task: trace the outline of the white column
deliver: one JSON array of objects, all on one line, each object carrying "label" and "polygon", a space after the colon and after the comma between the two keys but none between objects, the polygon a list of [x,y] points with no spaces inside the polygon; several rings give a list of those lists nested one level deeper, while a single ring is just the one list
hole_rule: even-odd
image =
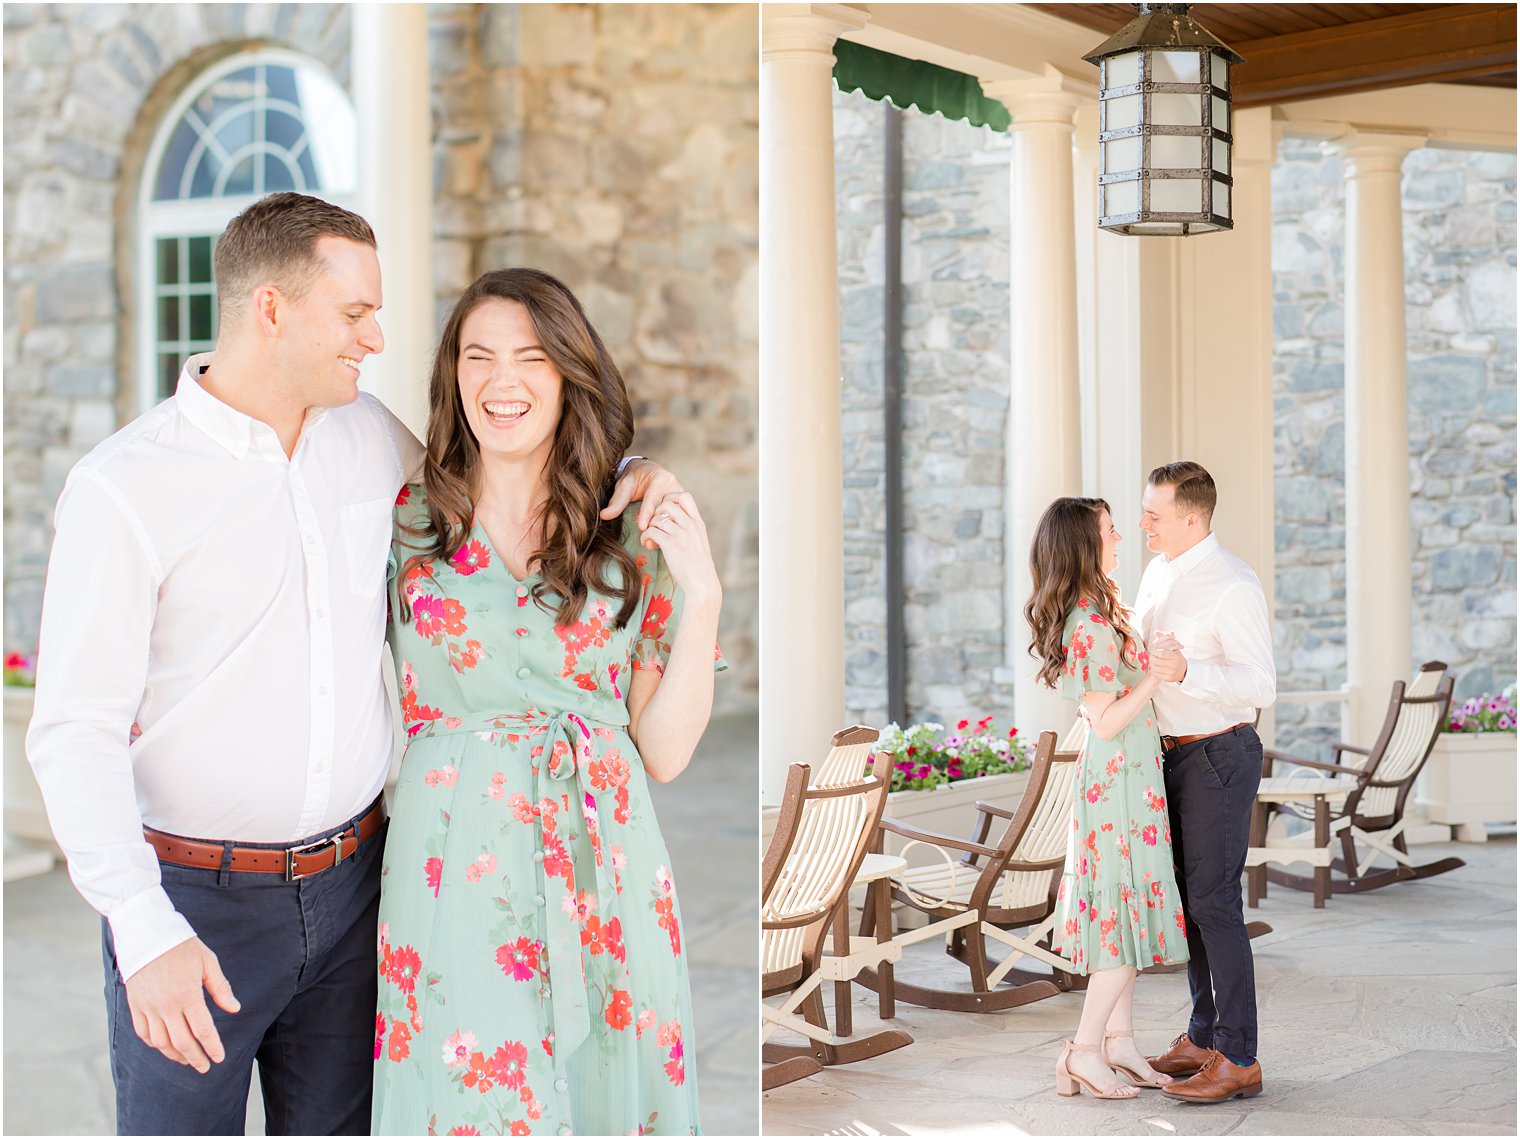
[{"label": "white column", "polygon": [[832,45],[841,32],[865,25],[865,14],[835,5],[769,4],[763,8],[760,102],[761,177],[760,231],[767,236],[761,274],[759,451],[764,478],[760,489],[760,742],[763,803],[779,803],[789,763],[820,761],[844,714],[844,616],[841,430],[837,252],[832,104]]},{"label": "white column", "polygon": [[1423,135],[1354,131],[1333,144],[1342,154],[1346,184],[1345,417],[1346,514],[1347,681],[1352,695],[1346,739],[1369,747],[1381,723],[1391,682],[1410,677],[1412,598],[1403,234],[1400,194],[1402,160],[1409,151],[1425,144]]},{"label": "white column", "polygon": [[1027,555],[1038,518],[1056,497],[1082,494],[1073,157],[1074,119],[1088,87],[1054,74],[1040,79],[982,81],[988,96],[1003,101],[1011,114],[1010,203],[1010,338],[1011,358],[1005,508],[1004,666],[998,676],[1014,685],[1014,721],[1027,740],[1046,729],[1065,734],[1076,708],[1036,681],[1036,664],[1026,651],[1031,637],[1022,611],[1033,590]]},{"label": "white column", "polygon": [[375,229],[381,266],[384,304],[380,319],[387,343],[382,355],[365,361],[361,386],[376,395],[421,438],[426,426],[428,374],[435,341],[432,246],[433,196],[432,192],[431,109],[425,4],[359,4],[352,7],[352,91],[357,110],[360,211]]}]

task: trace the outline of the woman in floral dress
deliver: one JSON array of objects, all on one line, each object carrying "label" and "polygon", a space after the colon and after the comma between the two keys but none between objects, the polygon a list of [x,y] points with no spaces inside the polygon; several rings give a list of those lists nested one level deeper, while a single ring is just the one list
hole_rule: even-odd
[{"label": "woman in floral dress", "polygon": [[647,778],[666,782],[684,769],[711,713],[720,589],[700,515],[688,494],[667,498],[642,536],[633,511],[602,521],[599,498],[632,436],[631,409],[621,375],[569,290],[547,274],[519,269],[486,273],[464,293],[446,326],[433,371],[425,480],[403,490],[396,509],[390,629],[408,740],[384,857],[373,1127],[376,1134],[698,1134],[687,962],[669,857],[653,813]]},{"label": "woman in floral dress", "polygon": [[1038,524],[1031,552],[1033,597],[1026,607],[1041,682],[1078,701],[1090,727],[1078,762],[1070,837],[1060,886],[1053,943],[1077,973],[1090,975],[1079,1027],[1058,1061],[1058,1092],[1074,1096],[1081,1087],[1100,1098],[1131,1098],[1139,1086],[1160,1087],[1170,1078],[1151,1069],[1133,1042],[1132,993],[1139,968],[1188,960],[1183,913],[1174,873],[1159,737],[1151,696],[1161,683],[1180,679],[1182,667],[1174,652],[1149,657],[1130,626],[1112,575],[1117,569],[1120,537],[1105,501],[1093,498],[1063,498],[1050,505]]}]

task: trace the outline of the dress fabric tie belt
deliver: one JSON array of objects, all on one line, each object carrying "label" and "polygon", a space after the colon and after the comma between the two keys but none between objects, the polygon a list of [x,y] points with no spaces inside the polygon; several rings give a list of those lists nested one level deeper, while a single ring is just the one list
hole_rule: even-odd
[{"label": "dress fabric tie belt", "polygon": [[[585,829],[585,846],[594,866],[596,905],[604,922],[611,920],[617,907],[617,892],[599,843],[591,840],[592,823],[583,810],[588,793],[583,774],[593,759],[592,730],[580,715],[568,711],[551,717],[536,777],[535,791],[540,805],[546,797],[557,802],[556,784],[571,784],[571,807],[563,826],[578,837]],[[579,924],[570,909],[546,903],[544,918],[550,970],[551,1013],[554,1036],[553,1062],[557,1078],[564,1078],[569,1058],[590,1036],[590,1015]],[[582,884],[576,879],[566,886],[571,903]],[[541,895],[547,898],[547,875],[540,861]],[[574,880],[574,842],[565,842]],[[540,816],[541,839],[545,830]]]}]

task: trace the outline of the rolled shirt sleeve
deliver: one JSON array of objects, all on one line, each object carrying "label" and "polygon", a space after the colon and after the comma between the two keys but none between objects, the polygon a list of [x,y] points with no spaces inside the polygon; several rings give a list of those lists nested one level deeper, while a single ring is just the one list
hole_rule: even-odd
[{"label": "rolled shirt sleeve", "polygon": [[1219,662],[1189,661],[1186,675],[1178,687],[1183,694],[1202,700],[1210,700],[1226,706],[1267,708],[1275,701],[1275,665],[1265,598],[1261,589],[1252,582],[1239,581],[1230,586],[1217,603],[1212,620],[1222,651],[1223,660]]},{"label": "rolled shirt sleeve", "polygon": [[143,837],[143,822],[135,794],[130,742],[132,726],[143,701],[152,630],[162,569],[129,502],[107,480],[89,468],[75,468],[59,500],[41,621],[36,697],[26,745],[55,837],[67,858],[70,875],[83,897],[110,922],[119,970],[124,981],[161,954],[196,934],[163,891],[156,854]]}]

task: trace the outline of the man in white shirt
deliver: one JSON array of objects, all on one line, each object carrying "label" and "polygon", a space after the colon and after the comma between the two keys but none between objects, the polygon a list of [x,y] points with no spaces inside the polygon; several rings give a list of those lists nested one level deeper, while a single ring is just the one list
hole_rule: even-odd
[{"label": "man in white shirt", "polygon": [[1210,525],[1218,494],[1210,474],[1196,462],[1180,461],[1157,468],[1148,477],[1140,524],[1156,557],[1147,565],[1134,610],[1151,652],[1180,652],[1184,672],[1180,682],[1162,685],[1153,697],[1163,741],[1165,777],[1178,884],[1185,910],[1193,1012],[1187,1029],[1164,1055],[1149,1060],[1157,1070],[1181,1078],[1162,1090],[1170,1097],[1212,1103],[1261,1091],[1253,962],[1244,920],[1241,884],[1253,805],[1262,770],[1262,746],[1254,727],[1257,711],[1275,700],[1275,670],[1266,601],[1258,577],[1247,564],[1221,546]]},{"label": "man in white shirt", "polygon": [[[368,1134],[374,1049],[376,919],[392,714],[382,683],[390,513],[400,487],[420,469],[424,448],[379,401],[357,390],[362,360],[382,350],[380,275],[373,232],[363,218],[312,197],[276,193],[231,222],[214,252],[220,323],[216,352],[188,360],[174,396],[106,440],[75,466],[60,497],[43,610],[36,703],[27,748],[76,887],[102,915],[108,1018],[120,1134],[241,1134],[253,1060],[258,1060],[270,1134]],[[647,490],[645,516],[675,480],[649,463],[623,478],[604,518]]]}]

